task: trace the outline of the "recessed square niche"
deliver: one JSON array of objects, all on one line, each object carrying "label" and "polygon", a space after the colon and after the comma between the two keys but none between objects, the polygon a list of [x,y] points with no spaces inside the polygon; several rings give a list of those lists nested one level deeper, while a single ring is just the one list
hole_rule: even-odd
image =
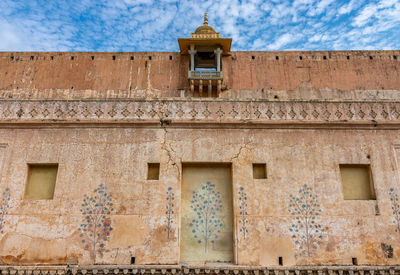
[{"label": "recessed square niche", "polygon": [[147,180],[159,180],[160,168],[160,163],[148,163]]},{"label": "recessed square niche", "polygon": [[24,199],[43,200],[49,200],[53,199],[56,181],[58,169],[58,164],[28,164],[28,174],[25,191]]},{"label": "recessed square niche", "polygon": [[267,178],[266,165],[265,163],[254,163],[252,164],[253,170],[253,179],[265,179]]},{"label": "recessed square niche", "polygon": [[374,187],[371,174],[370,165],[348,164],[340,164],[340,169],[341,179],[343,190],[343,196],[345,200],[375,200],[376,198]]}]

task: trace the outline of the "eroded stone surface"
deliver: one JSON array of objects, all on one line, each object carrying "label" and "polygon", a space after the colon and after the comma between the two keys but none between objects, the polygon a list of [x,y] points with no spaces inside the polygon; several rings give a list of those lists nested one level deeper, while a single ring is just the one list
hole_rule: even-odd
[{"label": "eroded stone surface", "polygon": [[[182,91],[188,90],[187,71],[189,67],[189,57],[175,52],[155,53],[19,53],[5,52],[0,54],[0,95],[4,98],[124,98],[139,97],[143,98],[160,97],[180,97]],[[382,97],[394,90],[400,90],[400,51],[343,51],[341,52],[233,52],[222,58],[222,67],[224,78],[222,97],[257,98],[273,98],[277,96],[283,98],[342,98],[370,96],[371,93],[360,92],[371,90],[374,95]],[[353,91],[348,93],[342,91]]]},{"label": "eroded stone surface", "polygon": [[[330,130],[250,129],[244,130],[226,129],[156,129],[122,128],[111,127],[104,129],[65,128],[51,129],[2,129],[0,143],[8,145],[2,172],[1,187],[11,189],[10,209],[5,217],[0,253],[4,262],[13,264],[30,263],[66,263],[69,257],[76,258],[80,264],[91,264],[90,254],[81,245],[77,230],[83,218],[79,211],[83,194],[89,194],[102,182],[113,195],[114,210],[110,218],[114,229],[103,251],[97,254],[99,264],[129,264],[131,255],[136,257],[136,264],[174,264],[179,262],[179,248],[180,166],[182,162],[205,162],[232,163],[234,203],[234,216],[239,220],[238,191],[242,186],[248,195],[248,233],[245,240],[239,233],[240,225],[236,222],[234,239],[237,263],[244,265],[277,265],[278,257],[283,257],[284,265],[305,264],[351,264],[351,258],[357,257],[359,264],[398,264],[399,249],[396,244],[399,237],[393,219],[389,190],[396,187],[398,176],[394,145],[400,143],[398,131],[354,130]],[[289,194],[295,195],[304,184],[310,186],[320,202],[322,211],[317,219],[324,229],[321,243],[310,257],[298,256],[300,250],[293,241],[289,229],[295,219],[289,214]],[[373,178],[377,196],[377,201],[343,201],[339,171],[339,163],[371,163]],[[59,171],[54,199],[45,201],[23,200],[26,163],[59,162]],[[170,238],[166,239],[165,194],[170,186],[176,192],[176,212]],[[251,163],[267,162],[268,178],[264,180],[252,180]],[[161,162],[160,181],[146,181],[146,162]],[[393,258],[387,258],[381,246],[382,241],[393,247]],[[379,208],[379,215],[376,214],[376,204]]]},{"label": "eroded stone surface", "polygon": [[[400,115],[399,95],[400,86],[398,50],[377,52],[234,52],[222,58],[226,86],[218,99],[187,98],[187,57],[174,53],[39,53],[0,53],[0,179],[1,211],[0,260],[9,265],[36,264],[61,264],[84,265],[99,264],[130,265],[133,256],[137,265],[180,264],[182,163],[226,163],[232,166],[233,208],[233,263],[245,270],[251,266],[278,266],[280,257],[284,266],[305,265],[352,265],[355,257],[358,265],[398,265],[400,256],[398,211],[393,209],[393,199],[400,194],[398,186],[400,149],[399,129]],[[366,201],[344,201],[338,164],[370,164],[377,199]],[[59,163],[53,200],[24,200],[28,163]],[[100,218],[103,229],[101,237],[96,243],[94,256],[89,237],[82,233],[87,220],[82,209],[85,195],[93,199],[99,192],[99,186],[109,194],[113,206]],[[291,198],[298,198],[305,189],[318,201],[318,213],[312,221],[320,229],[307,235],[303,229],[295,231],[298,214],[292,215]],[[253,179],[252,163],[266,163],[267,179]],[[160,180],[147,180],[147,163],[160,163]],[[167,197],[174,195],[173,211],[169,213]],[[201,268],[188,269],[182,273],[208,273]],[[307,247],[296,242],[303,237],[312,241]],[[142,274],[161,272],[158,267],[153,271],[144,268]],[[290,274],[284,270],[275,269],[274,274]],[[224,274],[237,274],[230,268]],[[242,197],[247,197],[247,204],[241,204]],[[208,263],[212,268],[219,264]]]}]

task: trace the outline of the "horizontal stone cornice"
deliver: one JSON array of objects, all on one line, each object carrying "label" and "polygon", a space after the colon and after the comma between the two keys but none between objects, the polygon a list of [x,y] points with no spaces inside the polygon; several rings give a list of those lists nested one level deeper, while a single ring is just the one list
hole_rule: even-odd
[{"label": "horizontal stone cornice", "polygon": [[251,100],[195,99],[191,100],[173,99],[146,100],[142,99],[128,100],[94,100],[0,100],[0,124],[43,123],[89,123],[93,124],[112,123],[163,124],[167,125],[171,124],[223,124],[236,125],[240,124],[265,125],[289,124],[293,125],[316,124],[352,124],[356,125],[371,124],[387,124],[396,125],[400,123],[400,101],[371,101],[303,101],[299,100],[281,101]]}]

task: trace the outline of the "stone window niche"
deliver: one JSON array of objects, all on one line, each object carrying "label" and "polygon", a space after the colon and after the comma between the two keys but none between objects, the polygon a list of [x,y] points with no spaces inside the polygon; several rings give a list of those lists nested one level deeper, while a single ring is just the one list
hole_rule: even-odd
[{"label": "stone window niche", "polygon": [[28,174],[24,196],[24,199],[41,200],[49,200],[53,199],[56,182],[57,175],[58,171],[58,164],[28,164]]},{"label": "stone window niche", "polygon": [[147,180],[159,180],[160,168],[160,163],[148,163]]},{"label": "stone window niche", "polygon": [[265,179],[267,178],[266,165],[265,163],[254,163],[252,164],[253,172],[253,179]]},{"label": "stone window niche", "polygon": [[340,170],[342,186],[344,200],[375,200],[376,198],[371,172],[370,165],[348,164],[340,164]]}]

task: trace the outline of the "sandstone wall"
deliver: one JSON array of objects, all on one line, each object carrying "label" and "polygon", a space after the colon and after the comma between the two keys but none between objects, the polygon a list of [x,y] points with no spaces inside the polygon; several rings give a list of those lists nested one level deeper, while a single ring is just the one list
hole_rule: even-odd
[{"label": "sandstone wall", "polygon": [[[34,53],[2,52],[0,56],[0,97],[5,98],[126,98],[139,97],[180,97],[182,90],[188,90],[187,72],[188,68],[188,57],[175,52],[115,53]],[[235,52],[223,57],[224,91],[220,97],[255,98],[351,98],[377,96],[390,98],[393,92],[400,90],[400,51],[356,51],[326,52]]]},{"label": "sandstone wall", "polygon": [[[110,222],[113,230],[103,249],[97,251],[97,263],[110,264],[129,264],[131,257],[135,256],[136,264],[175,264],[179,262],[181,164],[193,162],[232,163],[233,194],[235,263],[243,265],[278,265],[278,257],[283,257],[283,265],[318,264],[352,264],[352,258],[358,258],[358,264],[398,264],[400,255],[399,239],[389,194],[391,187],[399,194],[398,145],[400,141],[398,130],[265,129],[210,129],[111,127],[86,129],[81,127],[67,128],[62,127],[24,129],[0,129],[3,159],[0,189],[10,188],[10,202],[1,233],[0,258],[6,264],[50,263],[54,264],[71,263],[87,264],[92,262],[89,251],[85,250],[78,229],[84,217],[80,211],[84,193],[90,195],[100,184],[104,184],[112,195],[113,209]],[[315,221],[324,229],[321,240],[309,257],[302,255],[289,230],[296,219],[289,213],[290,195],[296,196],[304,185],[310,187],[320,203],[322,212]],[[339,163],[352,163],[371,164],[377,201],[343,201],[339,169]],[[23,200],[28,163],[44,163],[60,163],[54,200]],[[240,232],[239,190],[244,190],[248,198],[248,233],[245,238]],[[174,192],[176,201],[170,238],[167,238],[165,208],[168,187]],[[161,162],[160,181],[146,181],[147,162]],[[253,180],[251,164],[267,163],[267,179]],[[392,248],[391,254],[384,250]]]},{"label": "sandstone wall", "polygon": [[[400,265],[400,207],[395,199],[400,193],[399,183],[400,133],[400,76],[400,51],[364,51],[360,52],[235,52],[223,57],[224,89],[219,98],[188,98],[187,85],[188,56],[170,53],[0,53],[0,263],[12,265],[33,264],[109,264],[128,265],[134,259],[136,264],[181,264],[182,170],[185,164],[200,164],[223,163],[232,169],[233,214],[233,264],[247,266],[342,265]],[[376,200],[344,200],[339,169],[339,164],[370,164]],[[58,167],[54,198],[50,200],[32,200],[24,199],[29,164],[56,163]],[[94,247],[85,231],[89,218],[87,200],[102,193],[112,204],[93,226],[101,225],[108,228]],[[312,233],[296,226],[300,214],[293,214],[293,199],[305,192],[317,200],[314,207],[319,214],[310,218],[314,228]],[[266,163],[267,179],[253,179],[252,163]],[[160,163],[160,180],[147,180],[147,163]]]}]

